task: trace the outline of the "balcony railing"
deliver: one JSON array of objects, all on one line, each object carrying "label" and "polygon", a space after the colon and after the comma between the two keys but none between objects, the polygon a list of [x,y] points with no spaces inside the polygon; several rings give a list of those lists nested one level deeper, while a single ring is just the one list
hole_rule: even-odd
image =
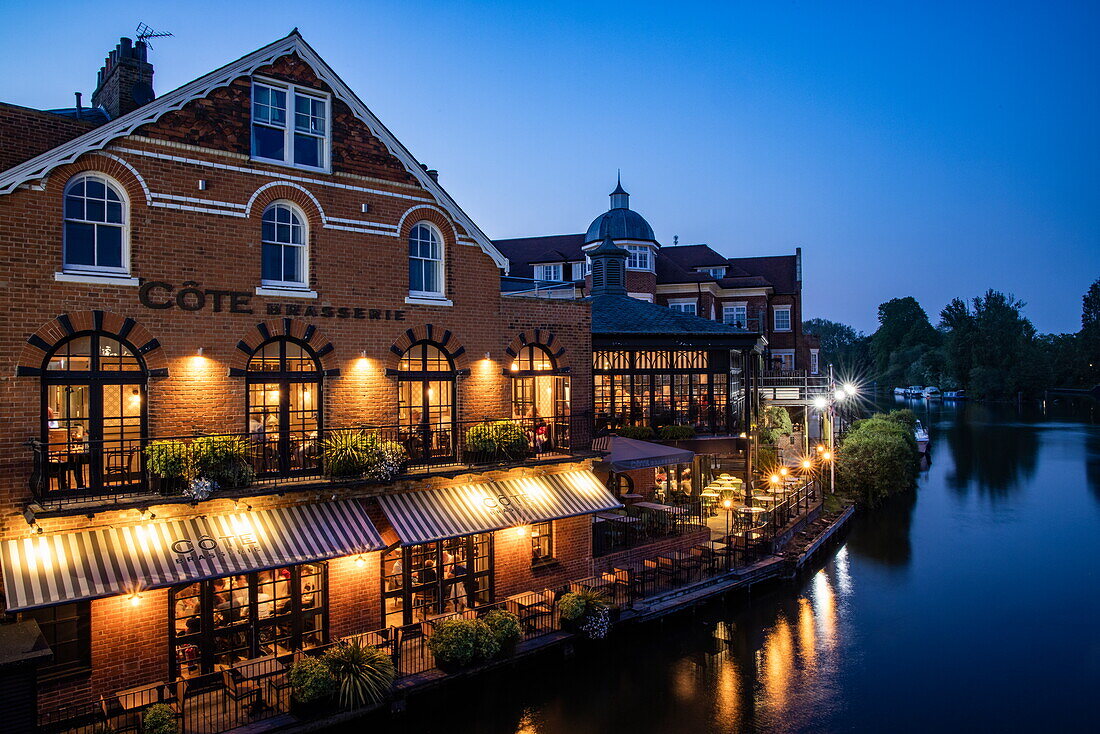
[{"label": "balcony railing", "polygon": [[52,508],[78,503],[122,503],[144,496],[201,498],[207,488],[217,492],[258,493],[303,488],[321,483],[384,482],[403,477],[481,467],[510,465],[568,457],[589,451],[591,444],[591,415],[581,414],[549,420],[525,418],[408,426],[365,426],[317,430],[266,431],[170,437],[123,438],[46,443],[32,439],[33,469],[30,485],[35,500]]},{"label": "balcony railing", "polygon": [[766,370],[761,374],[759,392],[761,397],[774,402],[807,404],[812,402],[815,397],[824,393],[828,386],[828,378],[823,375],[811,374],[804,370]]}]

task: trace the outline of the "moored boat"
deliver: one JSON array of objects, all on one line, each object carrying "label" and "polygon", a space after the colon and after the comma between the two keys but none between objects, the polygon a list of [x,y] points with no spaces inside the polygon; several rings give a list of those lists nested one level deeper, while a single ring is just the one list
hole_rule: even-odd
[{"label": "moored boat", "polygon": [[922,454],[927,453],[929,444],[929,435],[927,431],[919,420],[915,422],[914,431],[914,436],[916,440],[918,451]]},{"label": "moored boat", "polygon": [[942,396],[942,394],[938,387],[933,386],[929,386],[924,388],[922,392],[922,397],[926,399],[940,399]]},{"label": "moored boat", "polygon": [[969,397],[965,394],[965,390],[957,390],[955,391],[948,391],[944,392],[943,397],[944,400],[967,400]]}]

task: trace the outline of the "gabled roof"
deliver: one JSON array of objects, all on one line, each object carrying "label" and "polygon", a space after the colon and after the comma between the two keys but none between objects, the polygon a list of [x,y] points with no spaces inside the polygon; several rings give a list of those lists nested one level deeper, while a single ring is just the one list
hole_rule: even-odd
[{"label": "gabled roof", "polygon": [[796,294],[799,290],[797,274],[797,255],[791,255],[733,258],[728,261],[731,266],[743,272],[764,278],[774,287],[776,294]]},{"label": "gabled roof", "polygon": [[296,54],[331,88],[333,95],[344,102],[353,112],[404,166],[407,170],[471,236],[499,267],[507,271],[509,263],[488,238],[437,182],[432,179],[411,154],[294,29],[289,35],[242,57],[168,93],[131,112],[4,171],[0,176],[0,195],[12,193],[19,185],[44,177],[55,167],[73,162],[86,153],[104,148],[114,140],[134,133],[139,127],[156,121],[165,114],[182,108],[191,101],[203,98],[216,88],[227,86],[240,76],[247,76],[285,55]]}]

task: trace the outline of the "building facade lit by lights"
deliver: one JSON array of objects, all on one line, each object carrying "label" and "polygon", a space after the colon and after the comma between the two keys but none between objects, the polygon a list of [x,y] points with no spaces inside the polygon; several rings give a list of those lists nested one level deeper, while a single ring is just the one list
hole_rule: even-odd
[{"label": "building facade lit by lights", "polygon": [[592,573],[592,515],[621,505],[592,471],[592,303],[503,297],[498,282],[510,263],[442,187],[296,32],[157,98],[147,47],[124,39],[105,61],[91,104],[47,112],[0,104],[0,128],[9,144],[0,153],[0,245],[6,266],[2,401],[2,555],[5,622],[38,627],[52,654],[36,662],[38,709],[51,710],[153,681],[211,675],[240,661],[306,648],[368,630],[415,625],[429,617],[556,585]]}]

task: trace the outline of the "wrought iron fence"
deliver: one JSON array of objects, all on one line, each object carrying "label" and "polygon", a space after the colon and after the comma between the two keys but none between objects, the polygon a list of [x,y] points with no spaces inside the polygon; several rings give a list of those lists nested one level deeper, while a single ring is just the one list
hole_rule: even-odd
[{"label": "wrought iron fence", "polygon": [[524,418],[394,426],[364,426],[318,430],[258,431],[208,435],[100,439],[57,442],[30,441],[34,464],[30,484],[36,501],[58,505],[86,500],[123,501],[136,495],[180,496],[188,492],[192,480],[200,477],[214,481],[222,490],[264,489],[332,482],[388,481],[397,477],[455,470],[463,467],[516,464],[585,452],[591,447],[591,415],[582,413],[555,419]]},{"label": "wrought iron fence", "polygon": [[696,499],[660,505],[649,503],[634,504],[616,513],[602,513],[597,516],[593,525],[593,555],[597,557],[643,545],[663,538],[674,537],[696,531],[705,526],[709,512],[701,500]]}]

